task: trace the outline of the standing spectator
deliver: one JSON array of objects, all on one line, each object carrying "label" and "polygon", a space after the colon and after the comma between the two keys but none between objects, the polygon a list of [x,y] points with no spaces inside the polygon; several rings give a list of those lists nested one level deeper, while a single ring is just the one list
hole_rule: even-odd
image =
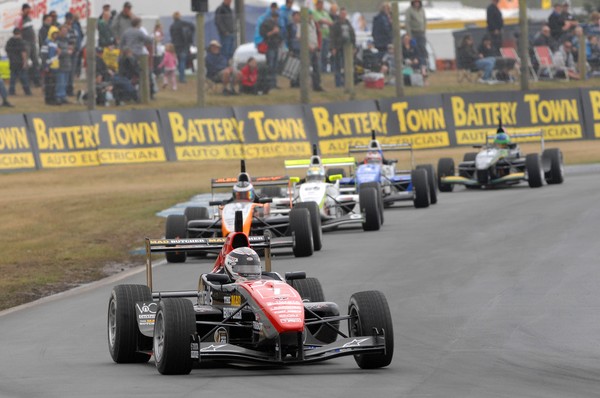
[{"label": "standing spectator", "polygon": [[271,89],[277,88],[277,71],[278,51],[283,39],[281,35],[278,19],[279,16],[277,11],[271,12],[271,18],[266,19],[260,27],[260,32],[263,39],[267,44],[268,48],[266,54],[266,58],[268,70],[268,77]]},{"label": "standing spectator", "polygon": [[116,44],[119,44],[123,33],[132,26],[132,21],[134,17],[132,10],[132,4],[128,1],[124,3],[122,11],[116,16],[112,20],[111,24],[111,28],[113,35]]},{"label": "standing spectator", "polygon": [[281,36],[285,39],[287,36],[287,27],[292,21],[292,15],[293,11],[292,8],[293,4],[293,0],[286,0],[284,5],[281,6],[279,10],[279,24],[281,31]]},{"label": "standing spectator", "polygon": [[562,6],[562,13],[561,13],[565,21],[565,22],[570,24],[569,31],[572,31],[575,27],[579,26],[579,23],[569,9],[570,5],[568,0],[564,0]]},{"label": "standing spectator", "polygon": [[195,27],[192,23],[182,20],[179,12],[175,12],[173,15],[173,22],[170,27],[170,31],[171,41],[174,45],[178,60],[179,83],[186,83],[185,73],[188,57],[190,53],[190,47],[192,44],[195,31]]},{"label": "standing spectator", "polygon": [[269,86],[263,77],[261,72],[258,68],[256,58],[250,57],[245,65],[240,72],[240,92],[250,94],[258,95],[267,94],[269,91]]},{"label": "standing spectator", "polygon": [[38,46],[36,34],[34,28],[34,23],[30,16],[31,8],[30,4],[24,3],[22,7],[21,15],[17,19],[15,26],[16,28],[20,29],[22,40],[24,41],[26,48],[28,61],[31,61],[31,68],[28,69],[29,76],[33,81],[35,87],[41,87],[39,68],[40,70],[37,51]]},{"label": "standing spectator", "polygon": [[[311,77],[313,90],[319,92],[324,91],[321,85],[319,44],[318,29],[311,12],[308,23],[308,37],[309,55],[312,71]],[[289,49],[296,57],[300,57],[301,23],[300,18],[300,14],[297,10],[292,13],[292,22],[288,26],[288,38],[287,43]],[[291,82],[291,87],[299,87],[299,76]]]},{"label": "standing spectator", "polygon": [[6,89],[5,84],[3,79],[0,79],[0,97],[2,98],[3,102],[1,106],[4,107],[15,107],[8,100],[8,94]]},{"label": "standing spectator", "polygon": [[313,17],[319,28],[321,35],[321,70],[324,74],[328,71],[327,67],[329,63],[330,43],[330,29],[333,25],[333,22],[329,13],[324,8],[323,0],[316,0],[315,10],[313,10]]},{"label": "standing spectator", "polygon": [[111,16],[110,11],[104,10],[98,22],[98,46],[104,48],[115,44],[115,40],[110,26]]},{"label": "standing spectator", "polygon": [[578,72],[573,54],[573,44],[566,38],[562,43],[562,44],[559,48],[553,55],[553,63],[556,68],[561,70],[558,71],[563,74],[567,74],[570,79],[576,80],[580,79],[580,73]]},{"label": "standing spectator", "polygon": [[232,58],[235,47],[235,35],[236,31],[235,24],[235,19],[231,7],[231,0],[223,0],[222,4],[215,10],[215,22],[218,32],[222,48],[221,52],[228,61]]},{"label": "standing spectator", "polygon": [[258,48],[259,44],[263,42],[263,38],[260,32],[260,28],[266,19],[271,18],[272,12],[278,12],[278,6],[276,2],[272,2],[263,15],[260,15],[257,19],[255,27],[254,42],[256,47]]},{"label": "standing spectator", "polygon": [[562,12],[563,11],[563,7],[561,3],[555,3],[553,6],[553,11],[548,19],[548,25],[549,25],[552,37],[556,42],[561,42],[561,39],[564,33],[565,34],[574,26],[573,21],[566,21],[565,17]]},{"label": "standing spectator", "polygon": [[472,70],[480,70],[484,72],[483,77],[478,81],[481,83],[485,83],[492,84],[496,83],[495,79],[491,78],[495,64],[495,57],[490,57],[484,58],[475,50],[473,38],[469,33],[463,37],[457,51],[457,62],[460,66],[461,69]]},{"label": "standing spectator", "polygon": [[341,6],[338,20],[331,28],[331,48],[335,77],[335,86],[340,87],[344,86],[344,44],[351,43],[354,48],[356,44],[355,32],[350,22],[347,18],[347,12],[345,8]]},{"label": "standing spectator", "polygon": [[426,46],[427,41],[426,38],[426,16],[420,0],[412,0],[410,6],[406,11],[405,20],[406,31],[416,40],[417,48],[422,65],[428,65],[428,54]]},{"label": "standing spectator", "polygon": [[73,50],[71,64],[72,69],[68,79],[67,88],[67,96],[74,96],[74,90],[73,86],[75,77],[80,76],[81,72],[81,63],[82,59],[81,54],[82,46],[84,35],[80,24],[78,15],[68,12],[65,16],[65,23],[69,28],[68,38]]},{"label": "standing spectator", "polygon": [[74,51],[73,46],[69,39],[68,35],[69,29],[68,25],[64,24],[60,27],[56,43],[58,48],[58,60],[59,64],[58,69],[55,73],[56,78],[55,95],[57,104],[69,104],[70,102],[66,99],[67,93],[67,87],[69,76],[72,70],[72,55]]},{"label": "standing spectator", "polygon": [[41,56],[44,87],[44,95],[45,103],[49,105],[60,105],[56,99],[56,77],[59,71],[58,49],[57,42],[59,30],[56,26],[52,25],[49,29],[46,40],[45,40],[40,52]]},{"label": "standing spectator", "polygon": [[[374,17],[373,22],[372,33],[375,49],[376,47],[381,57],[387,50],[387,45],[392,44],[393,36],[392,28],[391,9],[389,3],[386,2],[380,5],[380,12]],[[408,28],[408,20],[406,23]]]},{"label": "standing spectator", "polygon": [[339,8],[336,2],[331,2],[330,5],[329,13],[332,21],[334,23],[336,22],[339,16]]},{"label": "standing spectator", "polygon": [[158,64],[158,68],[164,68],[163,81],[163,89],[167,87],[170,82],[172,90],[177,90],[176,74],[177,66],[177,57],[174,45],[172,43],[168,43],[165,47],[165,52],[161,62]]},{"label": "standing spectator", "polygon": [[136,57],[147,53],[146,46],[152,46],[153,42],[153,38],[144,33],[141,29],[141,22],[142,22],[140,18],[135,17],[132,21],[132,26],[123,32],[120,43],[120,48],[122,52],[125,49],[130,49]]},{"label": "standing spectator", "polygon": [[30,88],[27,70],[28,54],[28,46],[22,38],[21,31],[19,28],[14,28],[12,37],[6,42],[5,50],[9,59],[10,78],[9,91],[9,95],[16,95],[16,83],[18,79],[21,83],[24,91],[26,95],[31,96],[32,94]]},{"label": "standing spectator", "polygon": [[60,27],[60,24],[58,22],[58,16],[56,11],[54,10],[52,10],[47,14],[51,16],[52,20],[52,26],[54,26],[58,28]]},{"label": "standing spectator", "polygon": [[502,46],[502,32],[504,24],[502,13],[498,7],[499,0],[492,0],[490,4],[487,9],[487,29],[489,34],[491,38],[492,44],[496,49],[500,49]]},{"label": "standing spectator", "polygon": [[[157,79],[162,73],[162,68],[157,67],[161,63],[165,53],[165,46],[163,43],[164,37],[163,28],[161,22],[157,20],[154,27],[153,36],[154,41],[153,46],[153,58],[152,67],[154,74]],[[177,54],[175,51],[175,58],[177,58]]]},{"label": "standing spectator", "polygon": [[42,26],[38,32],[38,43],[40,51],[41,49],[44,45],[48,36],[48,34],[49,30],[52,25],[52,17],[48,14],[44,14],[42,22]]},{"label": "standing spectator", "polygon": [[223,83],[224,88],[223,91],[223,95],[233,95],[237,94],[235,91],[235,85],[239,80],[239,74],[235,72],[232,66],[229,66],[228,61],[221,53],[221,45],[218,41],[214,40],[209,43],[208,52],[205,61],[207,78],[216,83]]}]

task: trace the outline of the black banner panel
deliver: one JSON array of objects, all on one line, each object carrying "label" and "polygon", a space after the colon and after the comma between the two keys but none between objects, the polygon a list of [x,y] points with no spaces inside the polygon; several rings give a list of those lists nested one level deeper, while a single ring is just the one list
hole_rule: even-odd
[{"label": "black banner panel", "polygon": [[156,110],[132,110],[115,112],[96,111],[90,112],[92,121],[98,130],[100,141],[98,147],[98,160],[101,165],[114,164],[123,164],[167,161],[158,116]]},{"label": "black banner panel", "polygon": [[175,110],[160,110],[159,115],[166,141],[166,147],[169,160],[178,161],[185,161],[218,159],[222,160],[239,159],[243,157],[241,141],[243,123],[238,123],[231,108],[190,108]]},{"label": "black banner panel", "polygon": [[40,168],[57,168],[91,166],[99,165],[98,153],[99,139],[98,127],[92,123],[88,112],[68,112],[61,113],[26,114],[27,123],[34,141]]},{"label": "black banner panel", "polygon": [[314,138],[307,132],[302,105],[277,105],[264,107],[237,107],[233,109],[234,114],[240,125],[241,137],[243,145],[244,159],[250,159],[281,157],[305,157],[311,155],[311,142]]},{"label": "black banner panel", "polygon": [[367,145],[374,129],[379,138],[387,136],[387,113],[380,113],[375,101],[355,101],[348,102],[307,105],[305,109],[307,127],[316,133],[321,155],[336,155],[347,154],[349,145]]},{"label": "black banner panel", "polygon": [[448,116],[445,112],[441,95],[428,95],[422,96],[378,100],[380,113],[388,116],[383,118],[386,122],[385,129],[388,133],[381,141],[386,144],[409,143],[416,149],[448,147],[452,144],[448,130]]},{"label": "black banner panel", "polygon": [[585,124],[586,138],[591,139],[600,139],[600,89],[580,89],[581,95],[583,111],[583,114],[585,118]]},{"label": "black banner panel", "polygon": [[3,115],[0,119],[0,171],[23,171],[36,169],[33,144],[25,122],[24,116],[20,113],[15,115]]},{"label": "black banner panel", "polygon": [[[509,92],[450,94],[443,95],[445,107],[451,115],[451,122],[455,132],[456,145],[468,145],[485,143],[486,136],[494,133],[501,119],[507,134],[517,134],[543,132],[545,140],[574,140],[583,138],[583,117],[579,99],[579,89],[551,90],[520,92]],[[520,138],[518,141],[535,141],[538,137]]]}]

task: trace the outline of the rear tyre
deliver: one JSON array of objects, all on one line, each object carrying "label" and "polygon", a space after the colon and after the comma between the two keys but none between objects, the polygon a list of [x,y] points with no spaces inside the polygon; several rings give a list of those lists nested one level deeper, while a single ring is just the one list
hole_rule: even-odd
[{"label": "rear tyre", "polygon": [[291,234],[293,237],[293,252],[295,257],[307,257],[312,255],[314,251],[313,237],[309,210],[305,208],[292,208],[289,214],[290,230]]},{"label": "rear tyre", "polygon": [[328,168],[326,172],[326,174],[327,178],[328,178],[333,175],[342,175],[342,177],[346,177],[346,174],[345,169],[341,168]]},{"label": "rear tyre", "polygon": [[[302,299],[311,302],[324,302],[326,301],[320,281],[316,278],[306,278],[304,279],[294,280],[292,286],[300,295]],[[307,327],[313,336],[319,340],[328,344],[336,341],[338,335],[337,331],[339,328],[339,321],[329,323],[336,329],[330,328],[324,324],[314,325]]]},{"label": "rear tyre", "polygon": [[364,231],[376,231],[380,229],[381,223],[381,218],[379,214],[379,203],[376,190],[372,188],[362,188],[359,192],[359,203],[361,211],[364,215],[365,219],[362,225]]},{"label": "rear tyre", "polygon": [[427,178],[429,189],[429,194],[430,204],[437,204],[437,192],[438,188],[437,183],[438,182],[433,165],[429,164],[424,165],[417,165],[416,169],[423,169],[427,171]]},{"label": "rear tyre", "polygon": [[263,187],[260,191],[260,195],[261,197],[265,197],[274,198],[283,196],[282,194],[282,190],[280,187],[274,186],[265,186],[267,187]]},{"label": "rear tyre", "polygon": [[438,162],[438,171],[437,173],[439,190],[442,192],[451,192],[454,188],[454,184],[444,184],[441,182],[441,178],[446,177],[450,177],[454,176],[455,170],[454,160],[451,158],[441,158]]},{"label": "rear tyre", "polygon": [[564,168],[563,155],[559,148],[555,148],[543,150],[542,158],[545,170],[549,170],[544,173],[545,180],[549,184],[561,184],[564,180]]},{"label": "rear tyre", "polygon": [[138,327],[135,306],[137,302],[152,302],[152,295],[150,289],[144,285],[130,285],[118,285],[113,288],[109,299],[107,328],[108,332],[108,345],[110,354],[113,360],[117,363],[145,363],[150,359],[151,355],[147,353],[139,352],[140,348],[150,351],[152,346],[152,339],[141,334]]},{"label": "rear tyre", "polygon": [[[187,217],[184,215],[168,215],[166,223],[166,228],[165,239],[185,239],[188,237],[187,230]],[[185,251],[180,252],[165,252],[167,262],[172,263],[182,263],[186,261],[187,255]]]},{"label": "rear tyre", "polygon": [[316,202],[303,202],[295,205],[296,208],[304,208],[308,210],[310,215],[310,221],[312,229],[312,235],[313,239],[314,251],[319,251],[322,247],[322,232],[321,219],[319,207]]},{"label": "rear tyre", "polygon": [[360,354],[354,355],[355,360],[359,367],[363,369],[371,369],[384,367],[389,365],[392,360],[394,348],[394,337],[392,320],[388,304],[384,294],[378,291],[366,291],[353,294],[350,299],[348,313],[351,317],[349,320],[348,330],[351,337],[358,336],[372,336],[374,329],[385,332],[385,352],[378,354]]},{"label": "rear tyre", "polygon": [[429,206],[429,196],[430,198],[427,171],[424,169],[416,169],[411,172],[411,178],[413,187],[414,195],[413,201],[415,208],[425,208]]},{"label": "rear tyre", "polygon": [[[187,222],[197,220],[206,220],[210,218],[209,212],[206,207],[186,207],[184,213],[187,218]],[[190,251],[187,255],[198,257],[206,257],[207,253],[200,251]]]},{"label": "rear tyre", "polygon": [[369,182],[361,184],[360,185],[360,189],[368,188],[372,188],[376,190],[379,209],[380,215],[380,224],[383,225],[384,223],[384,204],[382,190],[380,183],[375,181],[376,182]]},{"label": "rear tyre", "polygon": [[543,177],[542,168],[540,162],[540,156],[536,153],[526,155],[525,164],[528,177],[528,183],[531,188],[535,188],[543,186]]},{"label": "rear tyre", "polygon": [[191,301],[179,298],[168,298],[159,301],[155,322],[153,344],[154,354],[156,366],[160,373],[166,375],[178,375],[189,374],[193,364],[190,351],[190,336],[196,332],[196,322],[194,309]]}]

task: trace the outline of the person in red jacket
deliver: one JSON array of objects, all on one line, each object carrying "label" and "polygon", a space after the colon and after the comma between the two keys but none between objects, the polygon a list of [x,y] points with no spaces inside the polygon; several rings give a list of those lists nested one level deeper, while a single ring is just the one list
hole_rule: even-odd
[{"label": "person in red jacket", "polygon": [[249,94],[260,95],[268,93],[269,89],[269,86],[264,77],[265,73],[260,73],[259,70],[256,59],[250,56],[245,66],[241,69],[240,92]]}]

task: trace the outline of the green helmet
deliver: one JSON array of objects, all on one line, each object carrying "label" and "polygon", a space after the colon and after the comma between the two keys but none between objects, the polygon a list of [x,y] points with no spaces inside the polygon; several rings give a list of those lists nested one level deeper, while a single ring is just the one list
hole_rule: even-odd
[{"label": "green helmet", "polygon": [[494,144],[501,145],[506,145],[510,144],[510,136],[507,134],[503,132],[497,134],[494,140]]}]

